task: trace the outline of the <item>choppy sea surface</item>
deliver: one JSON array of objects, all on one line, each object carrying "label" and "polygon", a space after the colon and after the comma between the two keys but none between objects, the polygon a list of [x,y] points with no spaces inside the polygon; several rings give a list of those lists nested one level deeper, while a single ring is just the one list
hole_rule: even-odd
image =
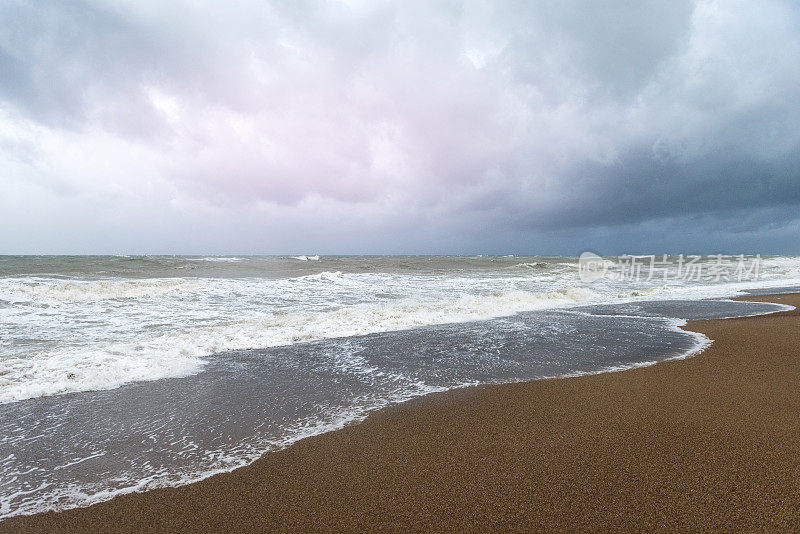
[{"label": "choppy sea surface", "polygon": [[728,298],[748,292],[786,291],[800,286],[800,257],[763,257],[755,280],[681,276],[676,263],[657,276],[581,282],[576,257],[396,257],[324,257],[306,255],[281,257],[61,256],[0,257],[0,517],[90,504],[132,490],[185,483],[248,463],[267,451],[363,418],[375,409],[430,392],[464,386],[623,369],[692,354],[709,343],[703,336],[679,329],[686,319],[760,314],[783,309],[777,305],[731,302]]}]

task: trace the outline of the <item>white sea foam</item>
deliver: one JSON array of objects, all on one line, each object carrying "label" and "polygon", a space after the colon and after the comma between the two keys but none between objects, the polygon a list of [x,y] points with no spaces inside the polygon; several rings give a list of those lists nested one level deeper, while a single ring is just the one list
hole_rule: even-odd
[{"label": "white sea foam", "polygon": [[56,350],[24,357],[10,357],[0,360],[0,403],[62,393],[95,390],[112,389],[127,383],[171,377],[187,376],[200,370],[204,362],[195,353],[199,347],[178,347],[163,340],[141,343],[120,343],[94,347],[84,347]]},{"label": "white sea foam", "polygon": [[345,277],[341,271],[324,271],[319,273],[297,277],[289,279],[290,281],[295,282],[345,282]]},{"label": "white sea foam", "polygon": [[290,258],[295,259],[301,261],[318,261],[321,257],[317,255],[310,256],[306,255],[301,255],[299,256],[293,256]]},{"label": "white sea foam", "polygon": [[[522,291],[496,292],[477,295],[464,295],[448,300],[421,302],[408,299],[383,303],[360,304],[327,311],[298,311],[227,321],[214,325],[172,330],[159,335],[141,337],[125,342],[101,343],[42,351],[18,357],[7,357],[0,361],[0,402],[16,401],[39,396],[81,391],[109,389],[131,382],[183,376],[198,372],[205,363],[203,357],[226,350],[264,348],[317,340],[399,330],[428,325],[472,321],[513,314],[522,311],[550,308],[591,301],[597,294],[582,288],[570,288],[543,294]],[[334,279],[341,273],[322,273],[302,278],[310,282]]]},{"label": "white sea foam", "polygon": [[[765,258],[761,281],[709,284],[649,281],[638,285],[602,280],[587,286],[579,284],[574,262],[524,262],[515,270],[465,272],[461,269],[417,275],[387,272],[345,272],[334,270],[281,278],[118,278],[90,280],[37,277],[0,278],[0,320],[5,328],[0,350],[0,403],[46,395],[112,388],[131,382],[189,375],[201,371],[209,355],[227,350],[264,348],[317,340],[500,317],[526,311],[629,300],[726,298],[752,287],[768,288],[800,283],[800,259],[793,257]],[[317,256],[298,256],[299,261],[312,261]],[[227,258],[217,268],[226,268]]]},{"label": "white sea foam", "polygon": [[187,261],[206,262],[234,263],[239,262],[244,260],[244,258],[238,257],[231,257],[213,256],[208,257],[196,258],[186,258]]},{"label": "white sea foam", "polygon": [[190,290],[199,287],[201,281],[188,279],[148,279],[144,280],[122,280],[70,281],[50,280],[23,281],[15,283],[6,284],[2,293],[4,300],[26,300],[32,298],[37,298],[43,301],[93,301],[113,299],[138,299],[146,297],[155,297],[169,292]]}]

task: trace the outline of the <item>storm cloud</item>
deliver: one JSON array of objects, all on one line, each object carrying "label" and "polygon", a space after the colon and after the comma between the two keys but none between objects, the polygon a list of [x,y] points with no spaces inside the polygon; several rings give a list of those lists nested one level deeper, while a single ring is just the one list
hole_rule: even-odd
[{"label": "storm cloud", "polygon": [[331,1],[266,2],[56,1],[45,3],[10,0],[0,9],[0,252],[319,253],[577,253],[586,248],[603,252],[800,252],[800,6],[789,0],[446,2]]}]

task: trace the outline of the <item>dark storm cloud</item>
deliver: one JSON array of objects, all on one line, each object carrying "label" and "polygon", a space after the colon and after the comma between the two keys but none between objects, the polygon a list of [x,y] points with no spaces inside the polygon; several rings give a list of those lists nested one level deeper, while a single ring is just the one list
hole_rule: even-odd
[{"label": "dark storm cloud", "polygon": [[[800,206],[800,178],[798,174],[799,152],[792,152],[769,162],[743,157],[736,152],[720,150],[685,162],[660,160],[650,152],[636,152],[628,154],[609,165],[594,164],[581,166],[566,174],[574,186],[569,197],[556,207],[541,206],[541,211],[528,213],[524,206],[515,205],[519,221],[529,228],[550,228],[601,225],[615,225],[665,217],[683,216],[735,210],[749,211],[767,207]],[[783,212],[784,217],[797,218],[798,211]]]}]

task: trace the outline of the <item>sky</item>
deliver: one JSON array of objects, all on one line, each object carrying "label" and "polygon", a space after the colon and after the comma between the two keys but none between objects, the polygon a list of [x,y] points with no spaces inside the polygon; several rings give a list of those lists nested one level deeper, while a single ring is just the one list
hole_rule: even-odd
[{"label": "sky", "polygon": [[159,254],[578,254],[585,250],[603,253],[800,253],[800,4],[795,0],[707,0],[359,1],[52,0],[48,2],[5,0],[0,4],[0,254],[126,253]]}]

